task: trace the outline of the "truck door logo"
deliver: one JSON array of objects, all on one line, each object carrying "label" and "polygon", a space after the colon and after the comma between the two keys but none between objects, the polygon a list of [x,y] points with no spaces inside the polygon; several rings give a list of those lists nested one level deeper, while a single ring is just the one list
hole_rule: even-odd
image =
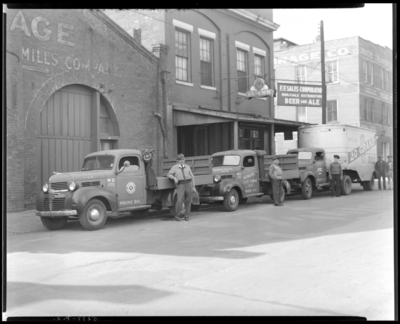
[{"label": "truck door logo", "polygon": [[136,189],[136,185],[132,182],[130,182],[126,185],[126,189],[129,194],[133,194],[134,193]]}]

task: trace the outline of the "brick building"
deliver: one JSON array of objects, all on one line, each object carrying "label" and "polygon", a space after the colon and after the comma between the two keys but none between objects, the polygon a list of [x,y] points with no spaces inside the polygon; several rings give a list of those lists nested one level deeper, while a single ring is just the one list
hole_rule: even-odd
[{"label": "brick building", "polygon": [[281,131],[296,130],[301,122],[274,119],[274,103],[272,97],[247,99],[244,92],[249,91],[257,76],[263,78],[269,87],[273,86],[273,31],[279,27],[272,20],[272,10],[248,9],[217,10],[203,9],[201,10],[103,10],[106,14],[134,37],[141,38],[141,43],[150,51],[155,51],[160,58],[165,84],[164,104],[166,129],[168,130],[168,155],[172,157],[181,152],[188,156],[211,154],[218,151],[239,148],[251,149],[257,147],[263,148],[270,153],[274,152],[274,133]]},{"label": "brick building", "polygon": [[[162,99],[158,74],[159,59],[137,42],[102,12],[86,10],[27,10],[7,10],[6,74],[7,110],[7,212],[34,208],[36,194],[54,171],[63,172],[79,170],[84,156],[90,152],[112,148],[155,148],[157,152],[162,152],[162,135],[159,120],[154,113],[162,113],[159,108]],[[160,159],[159,154],[155,158],[155,165],[159,165]]]},{"label": "brick building", "polygon": [[[378,137],[377,149],[379,154],[386,156],[393,153],[393,133],[392,120],[393,116],[392,57],[392,50],[373,43],[358,37],[349,37],[325,42],[325,52],[327,92],[327,102],[326,119],[327,123],[342,123],[376,130]],[[321,68],[320,43],[298,45],[280,37],[274,41],[275,54],[274,62],[276,82],[321,84]],[[276,117],[283,119],[299,121],[322,124],[322,113],[321,108],[279,106],[275,105]],[[277,137],[281,152],[297,143],[283,142],[283,134]]]}]

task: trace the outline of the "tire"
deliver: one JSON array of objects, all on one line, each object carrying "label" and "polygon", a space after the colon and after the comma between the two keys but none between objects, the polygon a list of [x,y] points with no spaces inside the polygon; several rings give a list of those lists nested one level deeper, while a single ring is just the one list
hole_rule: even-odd
[{"label": "tire", "polygon": [[363,189],[366,191],[372,191],[374,189],[375,181],[374,181],[375,179],[373,175],[372,176],[370,181],[363,181]]},{"label": "tire", "polygon": [[235,211],[238,208],[239,204],[239,196],[236,190],[237,189],[231,189],[231,190],[225,198],[223,202],[225,210],[231,212],[231,211]]},{"label": "tire", "polygon": [[143,210],[138,210],[130,211],[131,216],[136,217],[143,217],[147,215],[149,211],[149,209],[141,209]]},{"label": "tire", "polygon": [[97,199],[93,199],[88,202],[83,211],[79,216],[79,220],[82,227],[86,230],[97,230],[104,226],[106,222],[107,218],[107,212],[104,203]]},{"label": "tire", "polygon": [[249,198],[242,198],[239,200],[239,204],[246,204],[248,199]]},{"label": "tire", "polygon": [[352,189],[352,183],[351,179],[348,175],[344,175],[341,182],[340,187],[340,191],[342,195],[348,195],[351,193]]},{"label": "tire", "polygon": [[66,224],[68,220],[68,218],[66,217],[40,217],[42,223],[47,229],[52,230],[58,230],[64,227]]},{"label": "tire", "polygon": [[308,176],[302,184],[302,186],[301,190],[303,199],[307,200],[311,198],[313,193],[312,183],[309,177]]}]

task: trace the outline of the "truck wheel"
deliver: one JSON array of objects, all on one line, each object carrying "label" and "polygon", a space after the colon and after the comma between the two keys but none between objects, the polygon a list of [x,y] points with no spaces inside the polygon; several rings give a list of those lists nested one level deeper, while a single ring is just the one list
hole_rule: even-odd
[{"label": "truck wheel", "polygon": [[136,217],[143,217],[147,215],[149,211],[149,209],[144,209],[142,210],[138,210],[130,211],[131,216]]},{"label": "truck wheel", "polygon": [[306,200],[311,198],[313,192],[312,183],[309,177],[308,176],[302,184],[302,190],[301,188],[303,198],[306,199]]},{"label": "truck wheel", "polygon": [[101,228],[105,223],[107,219],[107,213],[106,209],[104,205],[99,199],[93,199],[88,202],[83,211],[79,216],[79,220],[82,227],[87,230],[97,230]]},{"label": "truck wheel", "polygon": [[239,196],[236,190],[237,189],[231,189],[231,190],[225,198],[223,202],[225,210],[228,211],[234,211],[238,208],[239,202]]},{"label": "truck wheel", "polygon": [[68,220],[68,218],[66,217],[40,217],[42,223],[47,229],[52,230],[58,230],[64,227],[66,224]]},{"label": "truck wheel", "polygon": [[249,198],[242,198],[239,200],[239,204],[246,204],[248,199]]},{"label": "truck wheel", "polygon": [[363,181],[363,189],[366,191],[372,191],[374,188],[375,181],[374,181],[375,179],[373,175],[372,176],[370,181]]},{"label": "truck wheel", "polygon": [[348,175],[344,175],[342,181],[341,180],[340,190],[342,195],[349,195],[351,193],[352,189],[352,183],[351,179]]}]

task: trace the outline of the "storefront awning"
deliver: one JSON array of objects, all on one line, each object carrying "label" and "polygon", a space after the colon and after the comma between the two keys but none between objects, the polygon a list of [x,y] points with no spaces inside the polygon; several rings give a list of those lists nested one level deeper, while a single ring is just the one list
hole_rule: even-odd
[{"label": "storefront awning", "polygon": [[299,126],[316,125],[308,123],[265,117],[258,115],[235,113],[224,111],[220,111],[204,108],[195,108],[181,107],[173,106],[174,114],[174,126],[179,127],[179,126],[200,125],[215,123],[231,122],[236,121],[243,123],[245,122],[261,124],[274,124],[275,128],[275,133],[280,132],[295,131]]}]

